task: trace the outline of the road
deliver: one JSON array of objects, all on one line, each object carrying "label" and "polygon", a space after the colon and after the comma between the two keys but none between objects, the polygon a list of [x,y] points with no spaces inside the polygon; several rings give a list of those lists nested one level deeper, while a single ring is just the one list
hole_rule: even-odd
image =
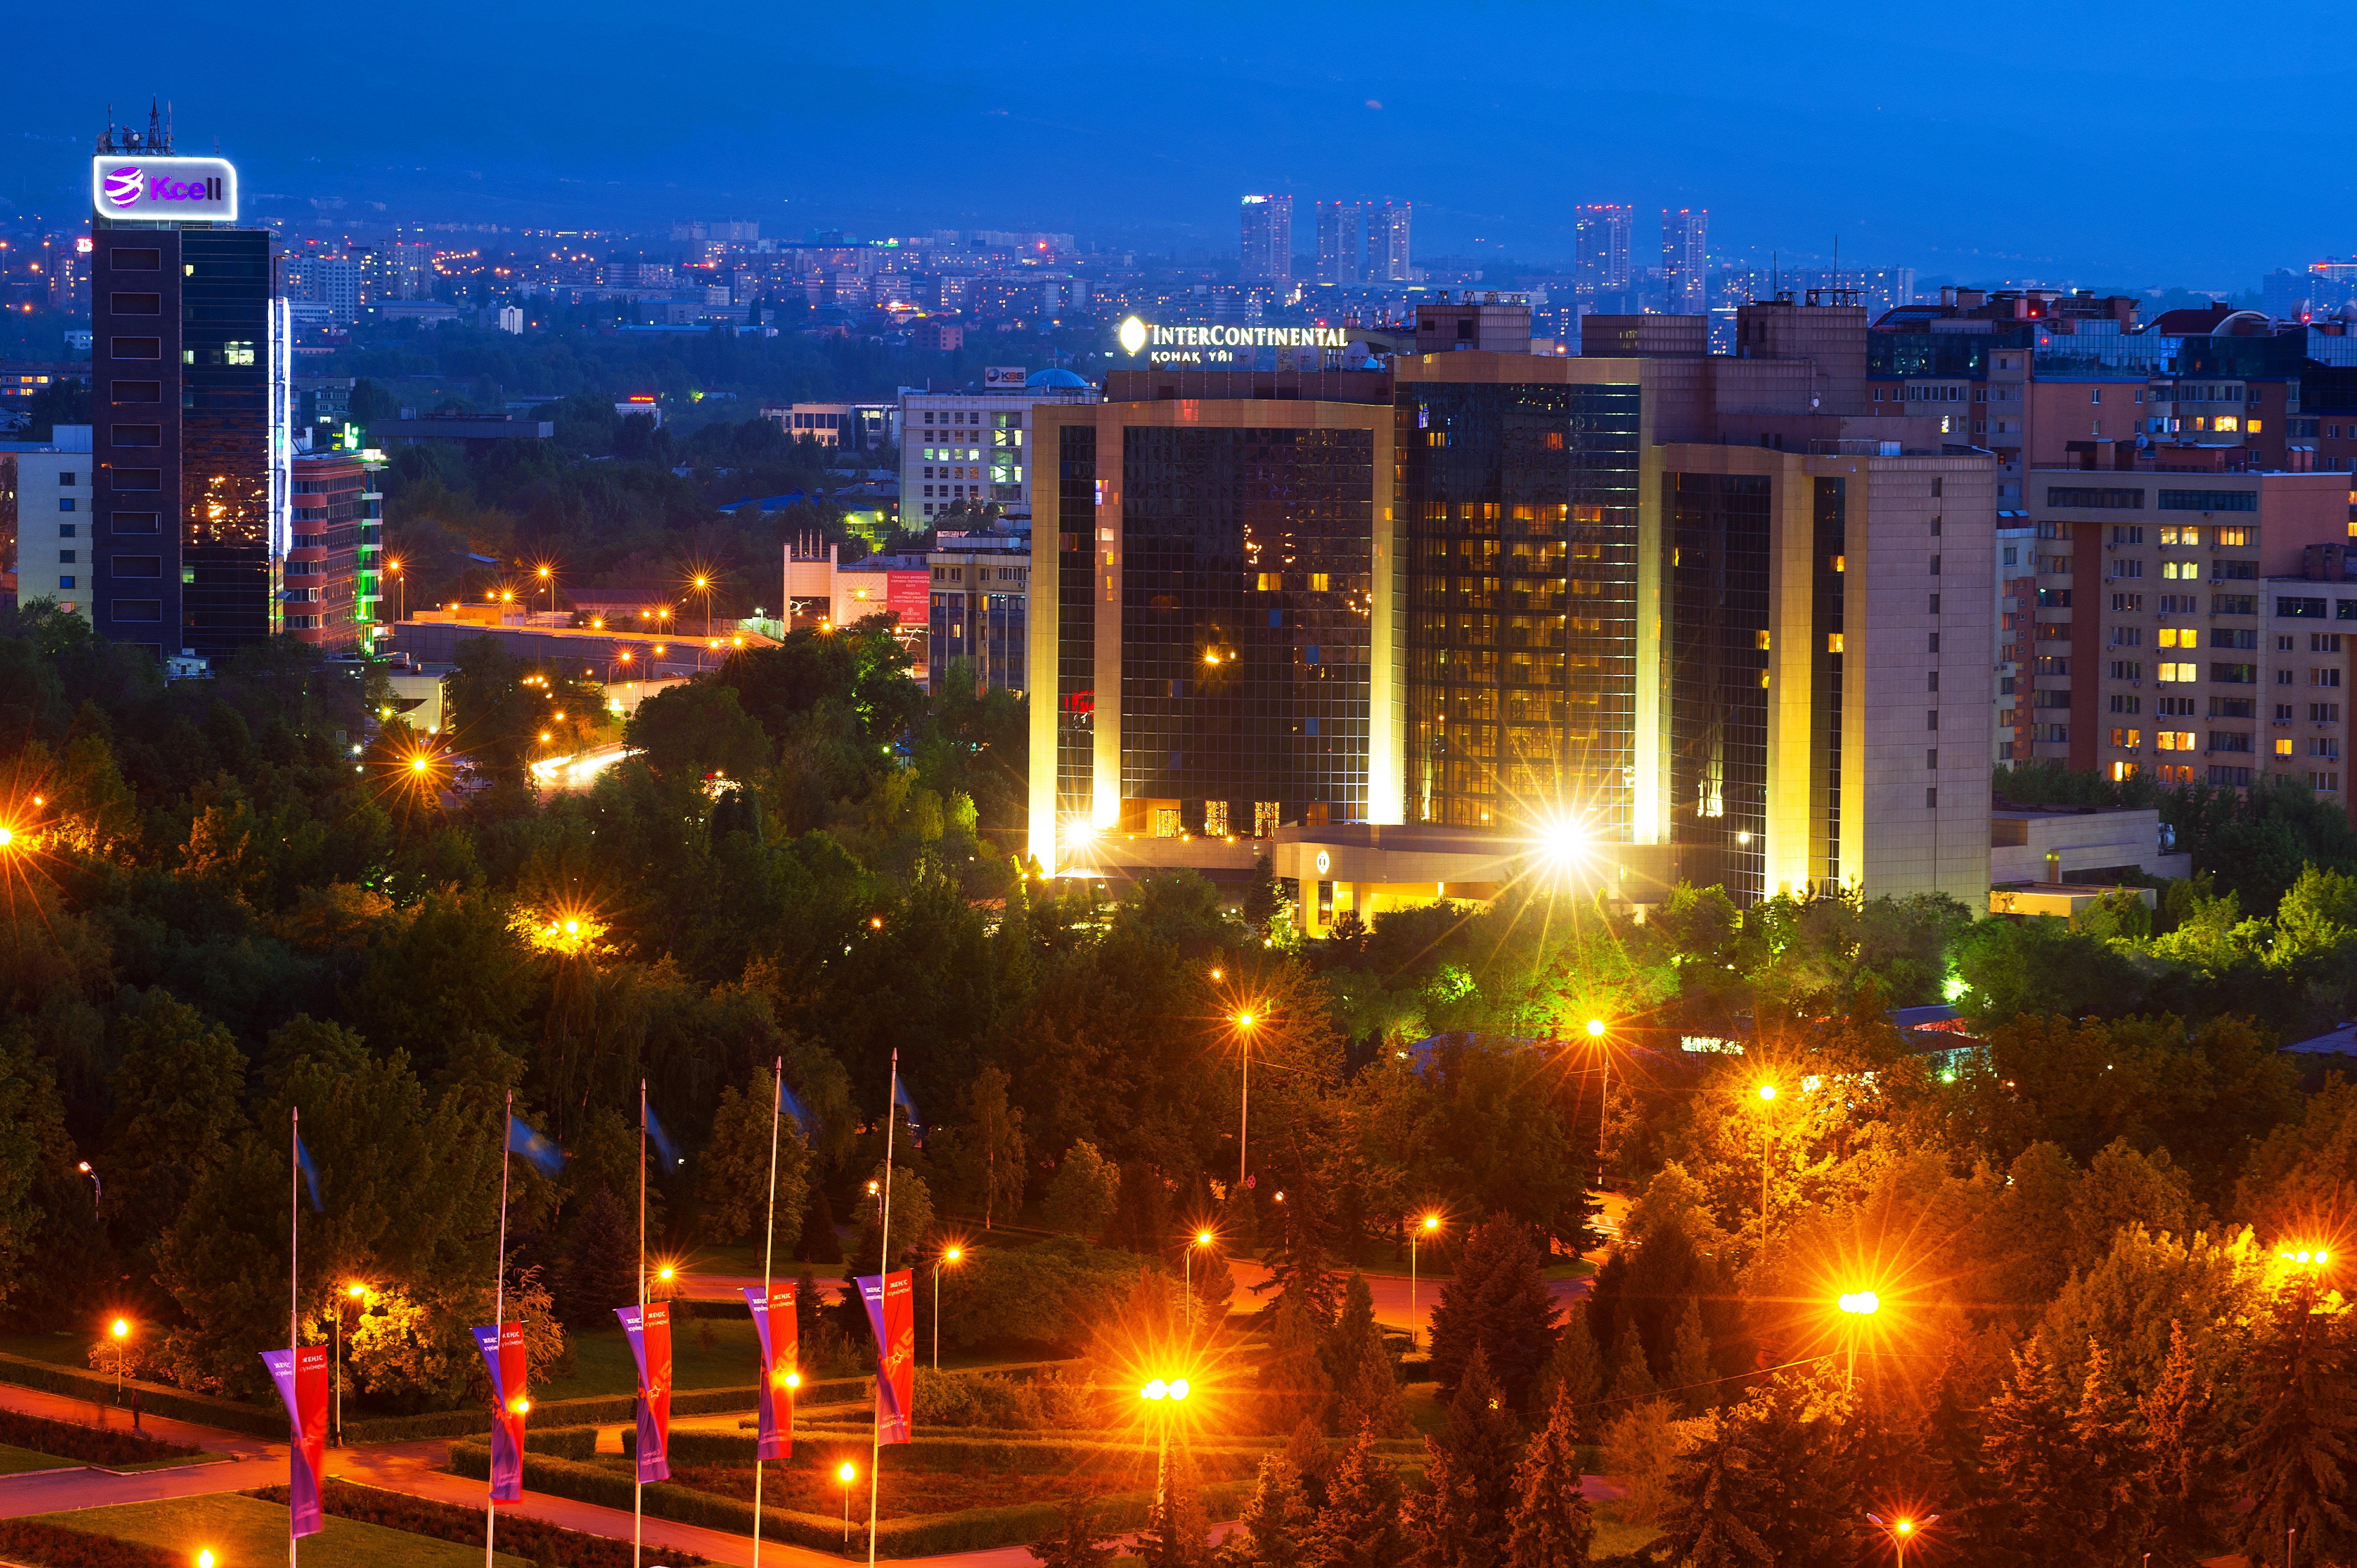
[{"label": "road", "polygon": [[542,759],[530,765],[535,781],[541,787],[565,792],[585,793],[593,789],[600,774],[630,754],[627,746],[612,742],[565,757]]}]

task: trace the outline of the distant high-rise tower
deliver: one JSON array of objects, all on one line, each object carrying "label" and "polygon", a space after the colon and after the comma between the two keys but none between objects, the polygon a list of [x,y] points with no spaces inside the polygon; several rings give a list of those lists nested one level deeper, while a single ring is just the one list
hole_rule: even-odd
[{"label": "distant high-rise tower", "polygon": [[1292,196],[1276,194],[1253,194],[1243,197],[1241,211],[1241,245],[1239,280],[1243,283],[1289,283],[1292,275]]},{"label": "distant high-rise tower", "polygon": [[1708,310],[1707,209],[1684,209],[1662,211],[1663,274],[1666,312],[1679,315],[1704,315]]},{"label": "distant high-rise tower", "polygon": [[1412,203],[1385,200],[1378,210],[1372,202],[1367,206],[1367,231],[1370,281],[1405,283],[1414,281],[1411,255],[1411,229]]},{"label": "distant high-rise tower", "polygon": [[1631,281],[1630,242],[1633,208],[1624,204],[1597,204],[1578,208],[1576,224],[1576,290],[1583,299],[1626,290]]},{"label": "distant high-rise tower", "polygon": [[1317,205],[1317,282],[1348,285],[1359,284],[1364,275],[1362,259],[1366,253],[1367,203],[1357,201],[1319,201]]}]

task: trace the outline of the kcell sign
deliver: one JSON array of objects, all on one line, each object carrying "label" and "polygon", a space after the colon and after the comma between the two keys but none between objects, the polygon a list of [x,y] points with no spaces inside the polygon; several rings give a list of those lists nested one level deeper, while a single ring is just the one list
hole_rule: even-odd
[{"label": "kcell sign", "polygon": [[1119,345],[1132,356],[1146,350],[1150,363],[1229,364],[1265,349],[1340,351],[1346,348],[1351,337],[1344,328],[1315,326],[1273,327],[1155,324],[1132,316],[1122,321],[1117,330]]},{"label": "kcell sign", "polygon": [[127,154],[94,156],[92,163],[92,199],[95,215],[110,220],[234,221],[238,216],[236,171],[229,160],[214,157],[157,157]]}]

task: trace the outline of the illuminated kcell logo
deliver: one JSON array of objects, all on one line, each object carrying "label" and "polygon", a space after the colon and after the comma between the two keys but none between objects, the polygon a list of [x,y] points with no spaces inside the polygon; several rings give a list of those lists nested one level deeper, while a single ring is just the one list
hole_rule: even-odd
[{"label": "illuminated kcell logo", "polygon": [[1148,328],[1139,317],[1134,315],[1123,319],[1118,329],[1118,341],[1125,352],[1134,356],[1145,347],[1148,338]]},{"label": "illuminated kcell logo", "polygon": [[145,175],[139,167],[135,166],[106,171],[104,175],[104,193],[107,202],[115,206],[128,206],[139,201],[145,188]]}]

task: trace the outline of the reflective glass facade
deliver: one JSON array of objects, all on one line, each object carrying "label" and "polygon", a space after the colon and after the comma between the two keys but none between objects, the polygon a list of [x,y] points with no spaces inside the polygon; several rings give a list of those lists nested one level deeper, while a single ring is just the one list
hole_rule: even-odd
[{"label": "reflective glass facade", "polygon": [[1755,901],[1766,893],[1769,679],[1770,656],[1771,481],[1765,476],[1672,473],[1663,478],[1670,607],[1667,651],[1671,724],[1671,840],[1680,847],[1681,875],[1697,886],[1720,886],[1741,905]]},{"label": "reflective glass facade", "polygon": [[1055,749],[1056,815],[1059,822],[1091,821],[1095,698],[1095,559],[1097,431],[1093,424],[1071,424],[1058,427],[1057,474],[1059,527]]},{"label": "reflective glass facade", "polygon": [[182,647],[217,658],[267,639],[274,628],[271,528],[270,309],[272,235],[264,230],[183,231],[181,396],[184,425],[180,479]]},{"label": "reflective glass facade", "polygon": [[1404,383],[1396,405],[1397,498],[1408,537],[1407,821],[1502,828],[1568,813],[1586,818],[1598,837],[1626,843],[1633,836],[1641,392],[1635,384]]},{"label": "reflective glass facade", "polygon": [[1810,869],[1823,888],[1838,889],[1842,881],[1841,855],[1843,800],[1844,631],[1847,542],[1846,479],[1818,478],[1813,485],[1810,775]]},{"label": "reflective glass facade", "polygon": [[1125,827],[1159,836],[1213,832],[1222,821],[1235,833],[1270,819],[1315,824],[1367,818],[1375,474],[1373,433],[1361,428],[1213,427],[1156,424],[1123,429],[1121,787]]}]

